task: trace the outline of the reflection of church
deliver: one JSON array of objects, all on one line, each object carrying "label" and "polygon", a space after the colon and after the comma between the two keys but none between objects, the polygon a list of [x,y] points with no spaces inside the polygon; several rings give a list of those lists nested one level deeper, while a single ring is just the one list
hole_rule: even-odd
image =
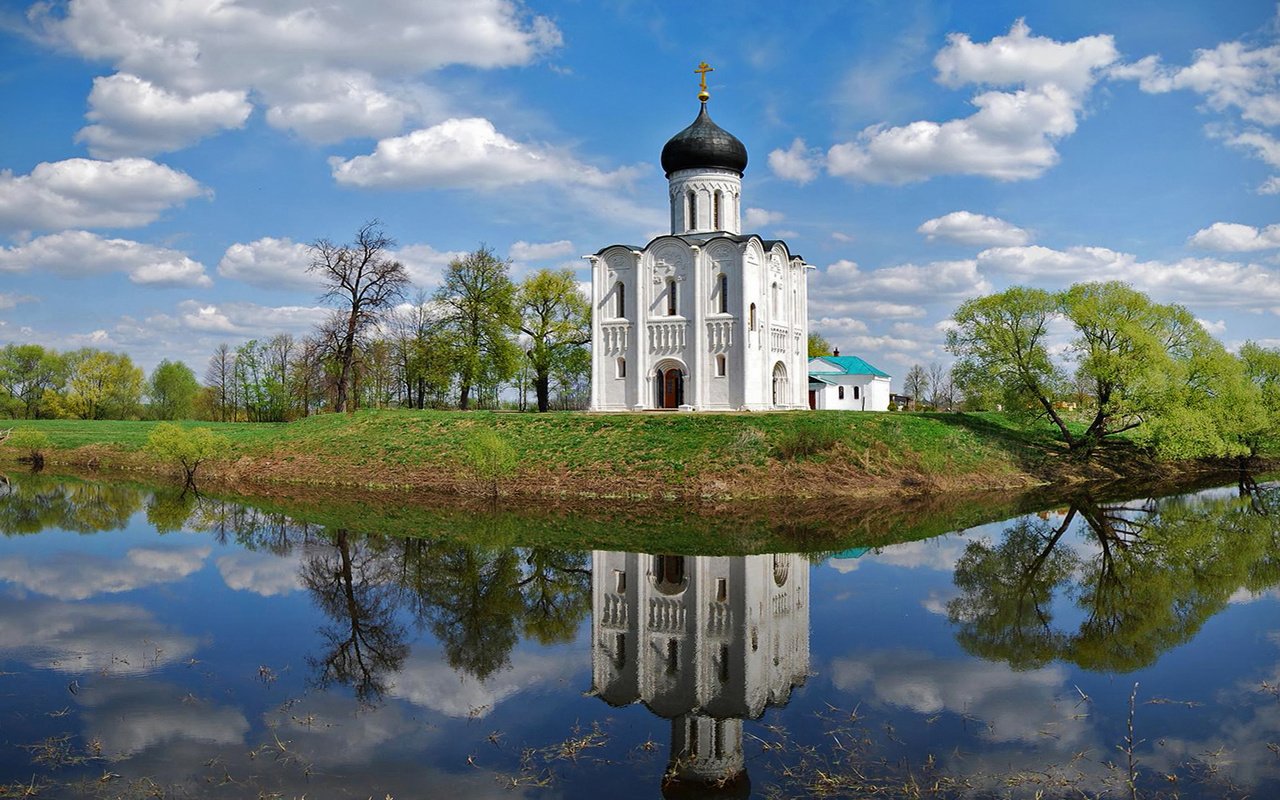
[{"label": "reflection of church", "polygon": [[807,264],[781,241],[742,232],[741,193],[748,152],[742,142],[710,120],[704,74],[711,70],[704,62],[700,112],[693,123],[670,139],[662,150],[661,163],[669,182],[671,234],[659,236],[643,246],[611,245],[592,255],[592,410],[637,410],[663,408],[734,410],[807,407]]},{"label": "reflection of church", "polygon": [[671,759],[662,790],[669,796],[714,789],[745,795],[749,788],[743,753],[743,720],[759,718],[768,707],[787,703],[792,688],[805,683],[809,667],[809,564],[802,556],[791,554],[715,557],[670,556],[600,551],[593,552],[593,693],[615,707],[640,702],[672,724]]}]

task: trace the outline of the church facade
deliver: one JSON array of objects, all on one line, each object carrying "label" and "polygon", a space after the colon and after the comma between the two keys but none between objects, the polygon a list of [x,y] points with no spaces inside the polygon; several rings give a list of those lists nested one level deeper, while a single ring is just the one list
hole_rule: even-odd
[{"label": "church facade", "polygon": [[748,161],[745,145],[710,119],[704,82],[700,111],[694,122],[666,143],[660,159],[669,182],[671,234],[657,237],[644,246],[611,245],[588,257],[592,265],[592,363],[591,410],[602,411],[665,409],[702,410],[759,410],[807,408],[807,274],[811,268],[783,242],[741,232],[742,178]]}]

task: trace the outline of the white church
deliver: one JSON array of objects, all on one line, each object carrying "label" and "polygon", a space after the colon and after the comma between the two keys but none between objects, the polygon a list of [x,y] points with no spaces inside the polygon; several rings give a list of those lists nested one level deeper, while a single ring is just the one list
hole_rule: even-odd
[{"label": "white church", "polygon": [[809,407],[807,363],[807,274],[811,268],[783,242],[741,232],[741,182],[748,158],[744,143],[714,123],[708,113],[705,73],[711,69],[703,62],[697,71],[702,73],[701,109],[693,123],[670,139],[662,149],[661,162],[669,182],[671,233],[654,239],[644,246],[611,245],[588,257],[592,265],[592,362],[591,411],[613,411],[659,409],[706,410],[800,409]]}]

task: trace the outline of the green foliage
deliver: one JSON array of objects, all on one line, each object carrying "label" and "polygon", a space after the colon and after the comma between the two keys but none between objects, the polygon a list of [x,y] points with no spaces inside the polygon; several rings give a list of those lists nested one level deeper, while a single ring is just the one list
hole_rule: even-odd
[{"label": "green foliage", "polygon": [[32,344],[21,345],[9,344],[0,350],[0,416],[31,419],[42,415],[42,402],[46,391],[57,393],[65,383],[67,375],[67,362],[54,351]]},{"label": "green foliage", "polygon": [[779,432],[773,439],[772,451],[775,457],[785,460],[792,460],[810,457],[833,449],[840,441],[838,434],[828,428],[813,426],[799,426]]},{"label": "green foliage", "polygon": [[143,371],[134,365],[128,355],[87,349],[64,354],[68,365],[68,376],[65,393],[51,396],[47,390],[44,396],[56,416],[66,418],[93,419],[129,419],[137,416],[144,380]]},{"label": "green foliage", "polygon": [[199,388],[199,384],[193,371],[185,363],[163,360],[154,369],[147,385],[147,394],[150,400],[150,414],[154,419],[165,420],[187,419],[191,415],[195,398]]},{"label": "green foliage", "polygon": [[807,352],[808,358],[813,358],[822,356],[831,355],[833,351],[831,343],[825,338],[819,334],[810,332],[808,336],[807,347]]},{"label": "green foliage", "polygon": [[3,444],[11,448],[26,454],[26,458],[38,468],[42,466],[49,446],[49,438],[43,431],[31,427],[23,426],[15,429],[3,440]]},{"label": "green foliage", "polygon": [[520,330],[529,338],[527,355],[533,370],[539,412],[546,412],[549,407],[550,382],[554,372],[561,385],[573,385],[589,372],[590,362],[585,346],[590,342],[590,305],[578,289],[573,273],[569,270],[542,269],[529,276],[520,286],[516,296],[516,303],[521,317]]},{"label": "green foliage", "polygon": [[159,423],[151,431],[143,450],[161,460],[178,463],[184,471],[187,483],[192,483],[199,466],[207,461],[224,457],[230,452],[230,443],[227,437],[216,433],[206,427],[185,428],[171,423]]},{"label": "green foliage", "polygon": [[515,471],[519,464],[519,458],[511,445],[492,428],[476,428],[469,436],[463,452],[466,464],[478,478],[489,483],[494,497],[498,496],[500,479],[507,477]]},{"label": "green foliage", "polygon": [[478,250],[450,262],[441,285],[433,299],[445,311],[440,323],[450,350],[449,360],[459,383],[459,405],[464,411],[469,407],[473,389],[503,384],[518,370],[520,351],[509,336],[520,323],[516,306],[516,290],[509,277],[510,262],[497,257],[490,248],[481,246]]},{"label": "green foliage", "polygon": [[1263,452],[1280,453],[1280,348],[1265,348],[1253,342],[1247,342],[1241,347],[1239,356],[1246,379],[1256,388],[1263,421],[1261,427],[1246,440],[1253,453]]}]

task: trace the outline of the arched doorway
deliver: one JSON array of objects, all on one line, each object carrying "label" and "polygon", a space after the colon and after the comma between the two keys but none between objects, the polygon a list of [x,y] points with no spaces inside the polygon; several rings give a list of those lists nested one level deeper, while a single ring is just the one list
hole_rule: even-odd
[{"label": "arched doorway", "polygon": [[790,405],[789,384],[785,365],[780,361],[775,364],[772,375],[772,402],[774,406],[785,405]]},{"label": "arched doorway", "polygon": [[662,409],[675,409],[684,404],[684,370],[677,364],[665,364],[659,366],[655,373],[655,407]]}]

